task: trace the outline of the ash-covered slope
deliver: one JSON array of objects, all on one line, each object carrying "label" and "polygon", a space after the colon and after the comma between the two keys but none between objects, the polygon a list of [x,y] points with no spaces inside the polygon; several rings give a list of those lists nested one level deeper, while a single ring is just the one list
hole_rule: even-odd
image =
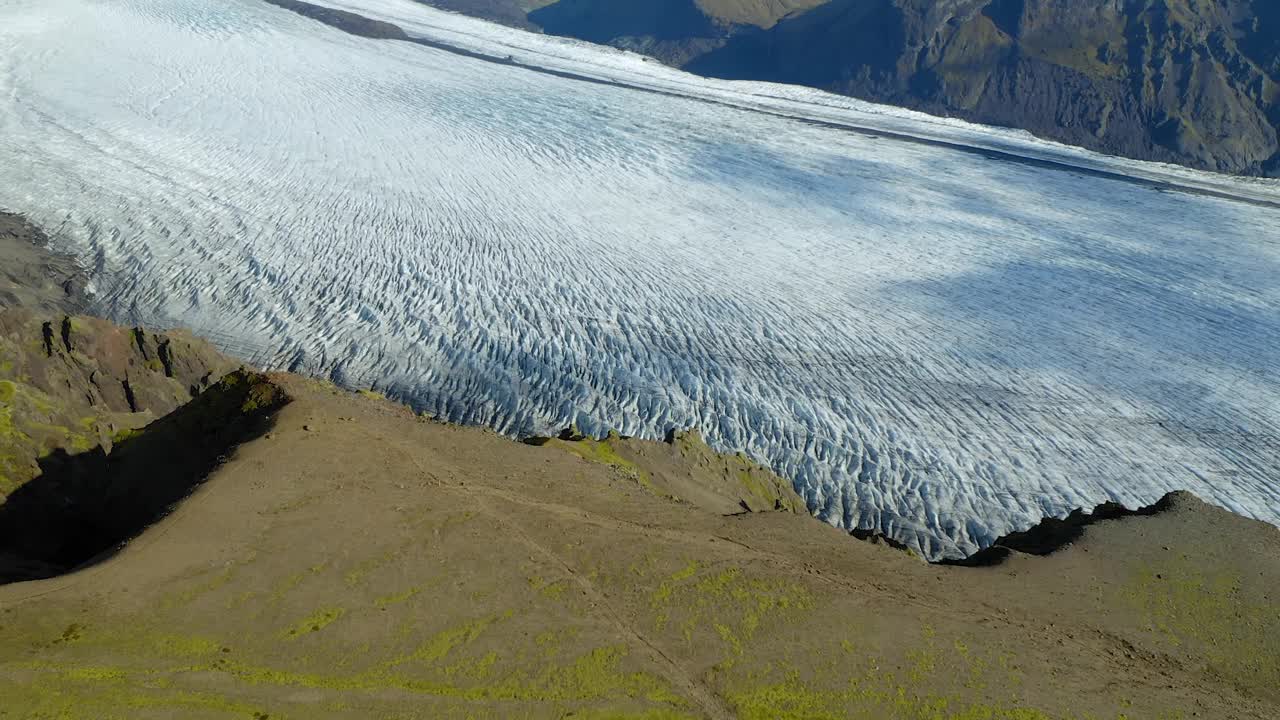
[{"label": "ash-covered slope", "polygon": [[[24,211],[92,269],[98,302],[115,318],[150,326],[186,326],[255,363],[325,374],[351,386],[378,386],[449,420],[485,423],[511,435],[548,434],[569,425],[659,439],[672,428],[696,427],[716,449],[742,449],[793,481],[815,514],[840,526],[878,529],[933,556],[955,556],[1046,516],[1110,499],[1138,507],[1180,487],[1253,518],[1280,519],[1276,438],[1280,422],[1280,263],[1274,186],[1107,159],[1009,134],[855,103],[810,91],[704,81],[615,52],[511,31],[397,0],[327,3],[399,27],[413,37],[490,55],[496,62],[408,42],[357,37],[265,2],[56,1],[8,3],[0,16],[0,188],[0,207]],[[946,146],[899,141],[891,132],[945,140]],[[1176,192],[1186,185],[1213,188],[1225,198]]]}]

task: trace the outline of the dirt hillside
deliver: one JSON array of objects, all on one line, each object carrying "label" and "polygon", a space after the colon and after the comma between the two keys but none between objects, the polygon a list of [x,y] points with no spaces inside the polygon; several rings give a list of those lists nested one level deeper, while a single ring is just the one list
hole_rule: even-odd
[{"label": "dirt hillside", "polygon": [[[1280,712],[1280,531],[1175,493],[1152,512],[1086,524],[1080,518],[1008,540],[1045,556],[1017,552],[985,567],[933,566],[886,545],[863,542],[810,518],[785,482],[742,458],[714,454],[694,435],[674,435],[666,443],[564,436],[521,443],[481,429],[440,424],[369,392],[355,393],[297,376],[238,370],[199,386],[195,399],[104,448],[46,447],[36,475],[16,484],[0,506],[0,607],[0,718],[750,718],[887,718],[903,720],[1275,719]],[[76,319],[98,329],[65,353],[17,330],[0,382],[36,388],[34,362],[66,386],[91,366],[112,377],[111,357],[136,376],[126,330]],[[99,407],[134,417],[106,394],[23,390],[0,404],[15,429]],[[186,385],[193,375],[162,364],[156,380]],[[31,450],[12,431],[0,437],[0,453]]]},{"label": "dirt hillside", "polygon": [[12,717],[159,718],[473,717],[950,718],[1275,718],[1280,711],[1280,532],[1180,495],[1164,513],[1094,524],[1076,544],[1046,557],[1017,556],[992,568],[931,567],[889,547],[860,542],[803,514],[779,512],[723,514],[672,496],[653,479],[665,475],[734,477],[736,459],[717,459],[695,443],[634,448],[631,442],[520,444],[482,430],[435,424],[389,402],[294,377],[276,376],[290,401],[171,513],[121,549],[68,576],[0,587],[0,703]]}]

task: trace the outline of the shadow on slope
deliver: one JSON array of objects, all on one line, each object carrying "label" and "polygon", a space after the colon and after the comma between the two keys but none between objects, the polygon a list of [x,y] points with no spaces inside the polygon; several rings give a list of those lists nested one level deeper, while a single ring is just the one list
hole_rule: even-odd
[{"label": "shadow on slope", "polygon": [[266,0],[268,3],[336,28],[353,35],[371,39],[412,40],[401,27],[393,24],[364,17],[360,15],[296,0]]},{"label": "shadow on slope", "polygon": [[448,11],[469,15],[493,22],[527,30],[536,31],[537,27],[527,19],[528,8],[547,3],[546,0],[418,0],[431,6]]},{"label": "shadow on slope", "polygon": [[600,44],[606,44],[649,55],[674,66],[680,66],[721,46],[730,29],[727,24],[713,19],[694,0],[652,0],[648,2],[599,2],[595,0],[561,0],[528,13],[528,20],[550,34],[577,38]]},{"label": "shadow on slope", "polygon": [[714,24],[692,0],[660,0],[644,3],[599,3],[592,0],[561,0],[529,13],[528,18],[548,33],[572,37],[606,45],[623,37],[650,37],[656,40],[683,40],[714,37],[718,32]]},{"label": "shadow on slope", "polygon": [[1108,502],[1098,505],[1091,513],[1078,508],[1063,519],[1048,517],[1025,531],[1016,531],[1000,537],[990,546],[960,560],[944,560],[934,564],[970,567],[989,567],[999,565],[1017,553],[1042,556],[1053,554],[1079,540],[1085,533],[1089,526],[1103,522],[1133,517],[1153,516],[1171,509],[1178,503],[1190,501],[1195,496],[1185,492],[1173,492],[1167,494],[1154,504],[1131,510],[1118,503]]},{"label": "shadow on slope", "polygon": [[157,421],[118,440],[109,456],[101,447],[73,456],[60,449],[39,460],[41,474],[11,494],[0,508],[0,584],[51,577],[100,560],[152,524],[199,485],[236,445],[264,434],[271,427],[270,415],[289,401],[285,394],[264,376],[242,370],[231,373],[189,403]]}]

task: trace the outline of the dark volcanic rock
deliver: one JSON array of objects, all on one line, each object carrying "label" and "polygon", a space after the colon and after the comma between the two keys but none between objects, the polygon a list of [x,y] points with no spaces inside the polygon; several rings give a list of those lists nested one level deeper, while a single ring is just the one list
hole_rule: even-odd
[{"label": "dark volcanic rock", "polygon": [[1106,502],[1095,507],[1091,513],[1077,508],[1065,518],[1044,518],[1041,522],[1026,530],[1013,532],[999,538],[990,546],[961,560],[944,560],[937,564],[976,567],[986,567],[1000,564],[1016,553],[1032,555],[1048,555],[1058,551],[1079,540],[1090,526],[1103,522],[1135,517],[1150,516],[1165,512],[1181,503],[1197,501],[1190,493],[1180,491],[1167,494],[1154,504],[1133,510],[1113,502]]}]

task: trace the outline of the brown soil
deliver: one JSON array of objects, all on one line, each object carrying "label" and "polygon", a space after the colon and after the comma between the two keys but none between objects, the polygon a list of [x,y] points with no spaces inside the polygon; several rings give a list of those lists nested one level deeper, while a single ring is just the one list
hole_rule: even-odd
[{"label": "brown soil", "polygon": [[294,400],[274,415],[274,429],[242,445],[184,503],[119,552],[71,575],[0,587],[0,705],[25,717],[573,717],[1274,718],[1280,710],[1280,531],[1178,495],[1162,513],[1094,524],[1073,544],[1047,557],[1017,555],[995,568],[933,567],[887,547],[863,543],[798,513],[778,512],[726,514],[680,499],[652,479],[672,475],[685,457],[710,457],[655,443],[639,450],[599,451],[560,441],[539,446],[516,443],[484,430],[436,424],[386,401],[291,376],[274,378]]}]

